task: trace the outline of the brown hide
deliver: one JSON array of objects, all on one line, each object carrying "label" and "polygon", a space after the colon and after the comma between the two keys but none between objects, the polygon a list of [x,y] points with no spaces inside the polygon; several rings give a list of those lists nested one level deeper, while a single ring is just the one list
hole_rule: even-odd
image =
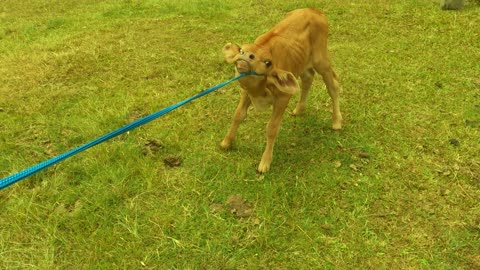
[{"label": "brown hide", "polygon": [[[221,145],[224,148],[229,148],[235,136],[239,123],[245,118],[248,107],[252,104],[258,109],[265,109],[273,104],[273,111],[272,116],[267,126],[267,144],[259,166],[258,171],[262,173],[269,170],[273,155],[273,145],[280,125],[281,119],[291,96],[302,90],[300,100],[293,114],[299,114],[304,110],[306,97],[316,71],[321,75],[326,85],[333,102],[333,129],[341,129],[342,118],[339,107],[338,97],[340,88],[335,72],[332,70],[327,50],[328,25],[325,15],[317,9],[300,9],[291,12],[268,32],[258,37],[253,44],[246,44],[241,46],[231,43],[224,46],[223,51],[226,61],[235,65],[236,73],[255,72],[264,76],[251,76],[243,77],[239,82],[243,90],[240,102],[235,112],[233,122]],[[296,78],[302,78],[302,86],[300,87]]]},{"label": "brown hide", "polygon": [[[324,54],[324,50],[326,52],[328,27],[326,18],[320,11],[313,9],[296,10],[288,14],[284,19],[268,32],[260,36],[255,40],[254,44],[259,47],[270,52],[275,67],[289,71],[297,77],[301,75],[306,69],[313,67],[313,62],[315,54]],[[322,55],[318,55],[317,57],[322,57]]]}]

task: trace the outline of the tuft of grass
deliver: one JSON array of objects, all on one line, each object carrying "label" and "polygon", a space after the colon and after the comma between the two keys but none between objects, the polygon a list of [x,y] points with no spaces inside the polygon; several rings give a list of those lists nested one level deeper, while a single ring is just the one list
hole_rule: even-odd
[{"label": "tuft of grass", "polygon": [[[276,145],[272,171],[260,177],[254,171],[264,147],[264,127],[269,115],[252,111],[240,128],[233,150],[224,153],[217,147],[228,127],[239,96],[237,84],[230,85],[134,131],[97,146],[0,192],[0,268],[55,268],[278,269],[475,269],[480,267],[480,140],[480,76],[479,7],[471,1],[460,11],[441,11],[435,1],[320,1],[298,0],[281,3],[273,0],[248,2],[195,0],[191,1],[3,1],[0,7],[0,178],[73,148],[146,115],[184,99],[233,75],[232,67],[224,63],[219,52],[226,42],[248,43],[267,30],[292,9],[303,7],[323,8],[330,21],[329,45],[335,69],[340,75],[343,88],[341,104],[346,126],[342,132],[331,131],[330,100],[319,77],[315,79],[306,114],[300,117],[285,115]],[[248,213],[240,216],[229,204],[232,197],[241,197]],[[164,164],[167,157],[178,157],[174,167]]]}]

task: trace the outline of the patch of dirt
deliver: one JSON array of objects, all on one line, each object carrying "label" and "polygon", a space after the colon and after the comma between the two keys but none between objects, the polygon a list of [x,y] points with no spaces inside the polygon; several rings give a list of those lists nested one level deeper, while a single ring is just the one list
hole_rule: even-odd
[{"label": "patch of dirt", "polygon": [[360,151],[358,154],[358,158],[359,157],[363,159],[368,159],[370,158],[370,154],[368,152],[364,151]]},{"label": "patch of dirt", "polygon": [[164,161],[164,164],[170,167],[178,167],[182,164],[182,160],[181,157],[175,155],[171,155],[166,157],[165,157],[163,161]]},{"label": "patch of dirt", "polygon": [[227,198],[227,207],[230,213],[236,216],[237,217],[248,217],[252,215],[253,209],[250,203],[247,202],[242,196],[237,194],[238,195],[232,195]]},{"label": "patch of dirt", "polygon": [[133,109],[127,117],[127,120],[129,123],[133,121],[137,120],[144,117],[148,115],[148,114],[144,112],[140,109],[136,108],[137,109]]},{"label": "patch of dirt", "polygon": [[47,140],[43,142],[43,144],[45,148],[44,153],[48,155],[49,157],[53,157],[58,155],[58,152],[55,150],[53,145],[50,140]]},{"label": "patch of dirt", "polygon": [[62,203],[56,207],[53,211],[54,213],[59,214],[64,214],[73,215],[77,213],[82,209],[83,205],[81,201],[79,200],[78,200],[73,204],[66,204]]},{"label": "patch of dirt", "polygon": [[253,208],[251,204],[244,199],[241,195],[238,194],[234,195],[230,195],[226,200],[225,204],[221,203],[214,203],[210,205],[210,209],[212,213],[218,214],[226,212],[238,218],[246,218],[250,217],[255,225],[260,223],[259,219],[255,217],[252,217],[253,212]]},{"label": "patch of dirt", "polygon": [[155,72],[150,72],[150,74],[144,76],[145,79],[147,80],[151,80],[155,79],[160,78],[162,77],[162,73],[159,71],[153,71]]},{"label": "patch of dirt", "polygon": [[211,204],[209,208],[210,208],[211,212],[216,214],[221,213],[224,211],[224,205],[220,203],[215,203]]},{"label": "patch of dirt", "polygon": [[144,148],[142,152],[145,155],[153,154],[153,155],[157,154],[160,150],[164,148],[163,144],[159,141],[154,139],[148,139],[144,145]]},{"label": "patch of dirt", "polygon": [[476,79],[474,82],[474,83],[478,89],[479,87],[480,89],[480,79]]},{"label": "patch of dirt", "polygon": [[479,269],[480,267],[480,254],[476,255],[472,255],[468,256],[467,261],[468,259],[468,261],[472,267],[472,269]]},{"label": "patch of dirt", "polygon": [[460,146],[460,142],[456,139],[454,138],[450,138],[452,139],[449,139],[450,144],[457,147]]},{"label": "patch of dirt", "polygon": [[475,128],[480,127],[480,120],[465,120],[465,124],[470,127]]}]

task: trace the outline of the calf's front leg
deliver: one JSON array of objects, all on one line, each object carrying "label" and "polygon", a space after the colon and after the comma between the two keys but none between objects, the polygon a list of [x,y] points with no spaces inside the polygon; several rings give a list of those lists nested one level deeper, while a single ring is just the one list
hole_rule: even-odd
[{"label": "calf's front leg", "polygon": [[227,149],[231,147],[231,144],[235,137],[239,125],[246,117],[248,108],[251,104],[251,101],[246,90],[243,90],[241,96],[239,103],[236,109],[234,114],[232,123],[226,135],[220,145],[222,149]]},{"label": "calf's front leg", "polygon": [[277,97],[274,103],[272,115],[267,125],[266,134],[267,141],[266,143],[266,147],[263,154],[259,165],[257,171],[259,173],[265,173],[269,171],[270,167],[273,157],[273,149],[274,145],[279,129],[282,118],[288,104],[290,96],[280,96],[282,97]]}]

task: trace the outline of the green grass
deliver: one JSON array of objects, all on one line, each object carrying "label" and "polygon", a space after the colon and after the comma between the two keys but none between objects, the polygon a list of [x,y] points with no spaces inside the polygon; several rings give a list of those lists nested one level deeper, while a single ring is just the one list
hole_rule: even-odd
[{"label": "green grass", "polygon": [[[145,126],[100,145],[29,178],[0,191],[0,269],[140,269],[480,269],[480,79],[480,7],[471,1],[462,11],[441,11],[437,1],[272,1],[89,1],[3,0],[0,6],[0,177],[4,177],[87,142],[136,119],[184,99],[233,76],[232,67],[224,63],[220,52],[226,42],[248,43],[279,21],[289,9],[311,6],[325,10],[330,22],[330,49],[336,71],[340,74],[343,90],[341,103],[346,125],[342,132],[331,131],[330,102],[320,78],[316,78],[305,115],[299,117],[285,116],[276,147],[271,173],[258,177],[254,171],[264,148],[264,128],[269,114],[251,111],[240,129],[233,151],[223,152],[218,146],[229,126],[239,95],[236,83],[181,108]],[[238,218],[226,201],[239,193],[253,212],[249,217]],[[164,157],[179,156],[183,163],[174,169],[164,165]]]}]

